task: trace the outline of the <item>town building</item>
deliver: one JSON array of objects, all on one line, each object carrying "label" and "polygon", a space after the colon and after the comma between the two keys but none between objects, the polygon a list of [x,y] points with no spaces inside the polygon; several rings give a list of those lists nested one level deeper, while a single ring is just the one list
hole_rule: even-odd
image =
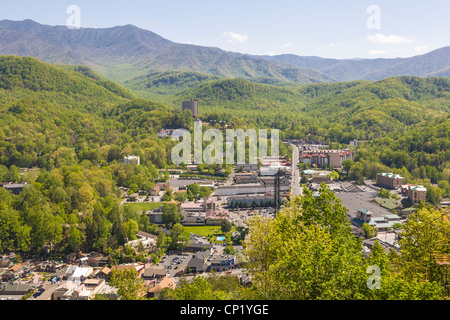
[{"label": "town building", "polygon": [[348,160],[353,160],[353,152],[347,148],[342,150],[307,150],[303,151],[301,156],[303,164],[311,163],[311,165],[315,165],[320,167],[327,166],[332,166],[335,168],[342,168],[343,161]]},{"label": "town building", "polygon": [[258,181],[258,176],[257,172],[253,172],[249,173],[236,173],[235,176],[235,183],[238,184],[253,183],[257,183]]},{"label": "town building", "polygon": [[188,101],[183,101],[181,107],[181,111],[188,110],[190,110],[192,113],[194,118],[197,118],[199,113],[199,107],[198,100],[196,99],[192,99]]},{"label": "town building", "polygon": [[186,267],[186,273],[200,273],[204,272],[208,269],[208,265],[207,261],[211,253],[211,251],[209,250],[205,250],[194,254],[188,263]]},{"label": "town building", "polygon": [[236,259],[236,255],[213,255],[210,260],[210,269],[217,272],[226,271],[234,267]]},{"label": "town building", "polygon": [[141,157],[137,156],[131,155],[133,156],[128,156],[124,157],[124,163],[127,164],[133,164],[140,165],[140,158]]},{"label": "town building", "polygon": [[404,180],[404,178],[397,174],[391,173],[377,173],[376,180],[376,184],[381,187],[389,189],[392,189],[401,188],[403,184]]},{"label": "town building", "polygon": [[147,297],[150,298],[154,298],[159,297],[161,291],[165,288],[175,289],[176,287],[175,279],[173,278],[165,277],[160,280],[161,279],[155,279],[148,282],[150,283],[146,286],[147,290]]},{"label": "town building", "polygon": [[11,192],[16,195],[20,194],[20,193],[23,189],[25,187],[26,183],[15,183],[9,182],[7,183],[2,183],[1,186],[2,187],[7,190]]},{"label": "town building", "polygon": [[426,201],[426,196],[427,190],[424,186],[420,185],[411,185],[413,186],[408,186],[407,193],[407,197],[410,202],[414,203],[418,203],[421,201]]}]

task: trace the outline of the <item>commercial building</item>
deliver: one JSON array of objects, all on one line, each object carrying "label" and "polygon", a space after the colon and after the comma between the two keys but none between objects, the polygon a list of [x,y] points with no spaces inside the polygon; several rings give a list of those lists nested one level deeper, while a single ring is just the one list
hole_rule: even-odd
[{"label": "commercial building", "polygon": [[210,269],[219,272],[228,270],[234,267],[235,263],[236,257],[235,255],[214,255],[210,260]]},{"label": "commercial building", "polygon": [[353,152],[347,148],[342,150],[309,150],[303,151],[301,156],[303,164],[311,163],[311,165],[322,166],[332,166],[335,168],[341,168],[343,161],[348,160],[353,160]]},{"label": "commercial building", "polygon": [[198,100],[196,99],[192,99],[188,101],[183,101],[181,107],[181,111],[188,110],[190,110],[192,113],[194,118],[197,118],[198,116]]},{"label": "commercial building", "polygon": [[376,183],[378,186],[390,189],[401,188],[403,184],[404,180],[400,175],[392,173],[378,173],[376,177]]},{"label": "commercial building", "polygon": [[413,203],[418,203],[421,201],[426,201],[426,196],[427,190],[424,186],[420,185],[415,185],[411,186],[408,186],[407,193],[408,200]]}]

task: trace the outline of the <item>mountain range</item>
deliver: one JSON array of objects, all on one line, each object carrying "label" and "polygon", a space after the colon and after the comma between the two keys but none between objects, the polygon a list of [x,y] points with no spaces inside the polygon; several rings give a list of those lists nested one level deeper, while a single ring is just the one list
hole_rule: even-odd
[{"label": "mountain range", "polygon": [[[175,43],[152,32],[130,25],[119,26],[108,28],[92,28],[70,29],[65,26],[54,26],[44,25],[31,20],[18,21],[2,20],[0,24],[0,55],[31,56],[50,63],[83,65],[88,66],[107,78],[127,86],[144,81],[146,77],[160,73],[164,75],[168,72],[186,73],[187,78],[192,79],[192,72],[206,75],[205,81],[217,78],[242,78],[261,83],[292,82],[302,84],[359,80],[378,80],[393,76],[450,77],[450,47],[445,47],[426,54],[409,58],[385,59],[331,59],[316,57],[305,57],[293,55],[257,56],[225,51],[218,48]],[[147,82],[143,87],[152,85]]]}]

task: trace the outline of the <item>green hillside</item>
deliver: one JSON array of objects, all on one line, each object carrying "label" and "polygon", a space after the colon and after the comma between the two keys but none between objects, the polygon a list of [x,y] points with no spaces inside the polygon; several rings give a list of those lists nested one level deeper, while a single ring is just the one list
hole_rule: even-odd
[{"label": "green hillside", "polygon": [[[156,132],[165,126],[170,126],[176,117],[174,110],[162,105],[148,101],[138,100],[132,93],[100,76],[83,66],[59,67],[41,62],[33,58],[2,56],[0,62],[0,164],[27,167],[37,166],[49,168],[61,165],[60,161],[67,162],[69,158],[73,163],[77,163],[77,158],[92,151],[96,155],[89,157],[97,161],[105,160],[109,149],[113,147],[124,151],[132,141],[139,141],[147,136],[156,137]],[[141,127],[125,127],[119,111],[113,116],[108,116],[114,109],[129,108],[130,103],[134,108],[134,112],[129,115],[129,119],[139,119]],[[155,160],[154,152],[146,154],[141,150],[144,161],[151,158]],[[157,161],[163,165],[167,160],[162,152],[163,157]],[[155,140],[154,147],[158,146],[160,140]],[[152,109],[151,120],[148,113],[148,109]],[[136,136],[138,131],[145,137]],[[67,156],[60,157],[60,152]],[[139,150],[139,145],[134,146]]]}]

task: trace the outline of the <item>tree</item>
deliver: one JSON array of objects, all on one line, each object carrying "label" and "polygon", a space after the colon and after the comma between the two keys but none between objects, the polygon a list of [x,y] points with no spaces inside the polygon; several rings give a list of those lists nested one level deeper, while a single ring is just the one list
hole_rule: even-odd
[{"label": "tree", "polygon": [[231,245],[230,245],[226,247],[223,252],[226,254],[229,254],[234,255],[236,253],[233,246]]},{"label": "tree", "polygon": [[363,223],[362,228],[363,229],[365,233],[365,237],[368,239],[375,237],[376,233],[376,231],[373,227],[366,223]]},{"label": "tree", "polygon": [[189,244],[190,240],[190,235],[180,223],[176,223],[172,228],[170,232],[170,234],[172,241],[170,247],[174,249],[181,249],[181,250]]},{"label": "tree", "polygon": [[118,288],[117,294],[120,300],[141,300],[145,299],[145,290],[142,279],[138,277],[136,269],[128,269],[126,270],[112,270],[110,277],[110,285],[114,287]]},{"label": "tree", "polygon": [[349,174],[349,173],[354,163],[353,160],[352,160],[346,159],[348,160],[344,160],[342,163],[343,170],[346,171],[346,177],[348,180]]},{"label": "tree", "polygon": [[181,218],[180,213],[179,207],[177,203],[164,203],[162,206],[162,222],[165,224],[171,224],[173,225],[179,222]]},{"label": "tree", "polygon": [[230,281],[235,281],[230,285],[224,287],[223,281],[217,281],[211,280],[206,277],[198,276],[190,281],[185,278],[181,279],[175,290],[166,291],[164,295],[164,299],[171,300],[171,299],[178,300],[229,300],[233,298],[232,290],[238,287],[238,283],[235,279]]},{"label": "tree", "polygon": [[436,205],[440,204],[440,203],[442,199],[443,190],[438,187],[430,185],[431,184],[425,184],[426,190],[427,188],[426,197],[426,201],[431,204]]},{"label": "tree", "polygon": [[227,233],[231,231],[232,227],[232,226],[231,222],[227,219],[222,219],[220,223],[221,230],[223,233]]},{"label": "tree", "polygon": [[412,275],[420,273],[425,275],[425,269],[428,276],[429,281],[433,282],[444,283],[445,271],[434,262],[434,254],[442,247],[438,244],[445,239],[445,235],[450,233],[450,222],[444,218],[445,214],[444,210],[437,210],[430,206],[423,206],[409,216],[408,220],[404,224],[399,243],[401,249],[400,250],[399,260],[401,261],[402,271],[405,275],[411,278]]}]

